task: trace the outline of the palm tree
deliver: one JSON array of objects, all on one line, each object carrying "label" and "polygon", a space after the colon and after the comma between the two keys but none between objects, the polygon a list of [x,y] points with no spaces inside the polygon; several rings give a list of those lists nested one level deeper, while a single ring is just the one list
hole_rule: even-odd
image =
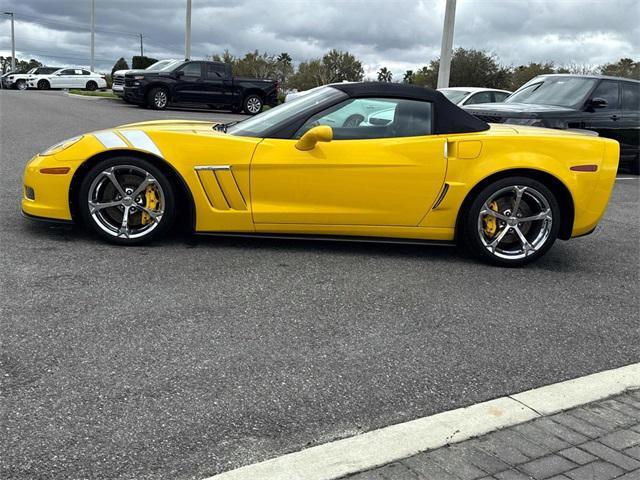
[{"label": "palm tree", "polygon": [[378,81],[383,82],[391,82],[393,74],[386,67],[382,67],[378,72]]}]

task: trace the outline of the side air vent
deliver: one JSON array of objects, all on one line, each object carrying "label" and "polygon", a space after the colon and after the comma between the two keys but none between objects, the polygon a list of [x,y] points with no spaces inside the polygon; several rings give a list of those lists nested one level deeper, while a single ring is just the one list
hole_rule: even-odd
[{"label": "side air vent", "polygon": [[244,198],[232,171],[231,166],[225,165],[219,166],[196,166],[195,169],[201,184],[211,205],[214,209],[223,211],[228,210],[246,210],[247,206]]}]

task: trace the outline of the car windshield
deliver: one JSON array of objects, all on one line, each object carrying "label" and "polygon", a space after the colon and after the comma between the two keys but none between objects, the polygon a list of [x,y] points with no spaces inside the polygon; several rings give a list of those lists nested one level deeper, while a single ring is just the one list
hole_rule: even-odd
[{"label": "car windshield", "polygon": [[537,78],[526,84],[506,99],[504,103],[518,103],[551,105],[567,107],[574,107],[582,103],[597,81],[595,78],[567,77],[547,77],[545,78]]},{"label": "car windshield", "polygon": [[175,65],[175,64],[179,62],[178,60],[162,60],[157,62],[146,68],[147,71],[163,71],[168,69]]},{"label": "car windshield", "polygon": [[318,105],[325,104],[330,105],[348,96],[345,93],[332,87],[323,87],[268,110],[260,114],[229,127],[227,133],[237,136],[260,137],[266,136],[266,133],[276,125],[287,122],[290,118],[304,112],[314,110]]},{"label": "car windshield", "polygon": [[461,101],[464,97],[470,93],[469,91],[455,90],[447,89],[439,90],[448,100],[455,104]]}]

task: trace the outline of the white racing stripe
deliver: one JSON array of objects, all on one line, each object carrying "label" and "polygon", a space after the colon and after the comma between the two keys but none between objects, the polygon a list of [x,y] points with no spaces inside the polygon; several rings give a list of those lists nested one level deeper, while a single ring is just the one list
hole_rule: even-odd
[{"label": "white racing stripe", "polygon": [[127,147],[127,145],[122,138],[119,137],[115,132],[111,131],[103,131],[101,132],[97,132],[93,134],[103,145],[106,149],[114,148],[118,148]]},{"label": "white racing stripe", "polygon": [[119,133],[135,148],[149,152],[154,154],[160,157],[164,158],[162,154],[159,149],[153,141],[144,131],[140,130],[120,130]]},{"label": "white racing stripe", "polygon": [[383,428],[303,450],[219,474],[205,480],[331,480],[396,461],[426,450],[430,450],[478,436],[497,430],[598,400],[640,387],[640,363],[630,365],[570,380],[454,410]]},{"label": "white racing stripe", "polygon": [[616,181],[621,180],[638,180],[640,177],[636,177],[638,176],[634,177],[616,177]]}]

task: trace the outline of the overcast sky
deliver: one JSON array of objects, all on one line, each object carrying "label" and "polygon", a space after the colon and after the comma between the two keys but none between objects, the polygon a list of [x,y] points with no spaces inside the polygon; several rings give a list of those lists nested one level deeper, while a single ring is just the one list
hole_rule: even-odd
[{"label": "overcast sky", "polygon": [[[398,75],[406,69],[417,69],[439,55],[445,0],[192,0],[192,59],[228,50],[237,55],[256,49],[274,54],[287,51],[296,62],[320,56],[331,48],[350,51],[363,61],[369,76],[385,65]],[[504,65],[517,65],[534,61],[552,61],[559,65],[575,63],[595,65],[614,61],[622,57],[640,58],[640,2],[636,0],[458,0],[454,46],[482,49],[497,55]],[[128,60],[139,51],[138,32],[144,35],[145,54],[157,58],[181,58],[184,54],[185,0],[96,0],[96,62],[98,70],[109,70],[117,58],[123,56]],[[90,38],[89,29],[91,0],[0,0],[0,12],[14,11],[16,20],[16,57],[35,58],[49,65],[88,65]],[[7,16],[3,14],[0,23],[0,55],[10,55],[10,24]]]}]

